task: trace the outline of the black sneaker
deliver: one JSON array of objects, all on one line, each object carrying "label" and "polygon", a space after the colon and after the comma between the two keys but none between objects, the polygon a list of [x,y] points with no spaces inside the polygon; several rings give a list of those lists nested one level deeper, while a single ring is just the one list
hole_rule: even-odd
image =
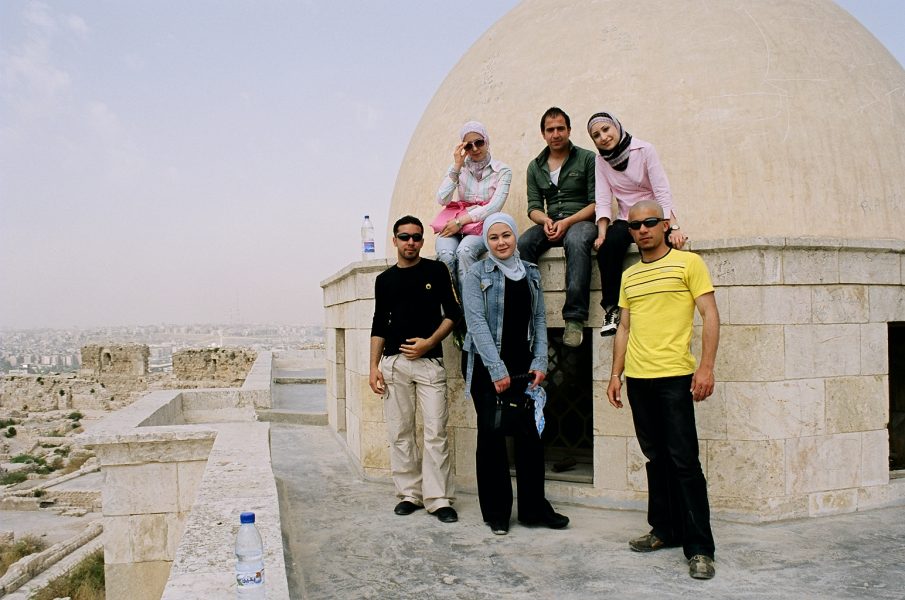
[{"label": "black sneaker", "polygon": [[603,324],[600,330],[600,336],[605,337],[610,336],[615,334],[619,324],[620,316],[619,307],[615,306],[607,310],[604,317]]}]

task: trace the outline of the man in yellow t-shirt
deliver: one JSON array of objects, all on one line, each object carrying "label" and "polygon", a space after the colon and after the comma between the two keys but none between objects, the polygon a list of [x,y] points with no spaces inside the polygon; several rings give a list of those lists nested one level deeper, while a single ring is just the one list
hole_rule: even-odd
[{"label": "man in yellow t-shirt", "polygon": [[[702,401],[712,394],[714,387],[713,371],[719,337],[719,315],[709,274],[701,258],[695,254],[670,248],[664,241],[669,225],[656,201],[643,201],[634,205],[629,212],[629,229],[643,259],[623,273],[619,302],[621,317],[614,341],[612,373],[607,390],[608,401],[616,408],[621,408],[621,376],[624,372],[638,442],[646,458],[649,495],[648,520],[651,532],[629,542],[631,550],[647,552],[682,545],[692,578],[709,579],[715,575],[714,558],[715,547],[711,529],[706,483],[700,463],[693,402]],[[695,307],[703,320],[701,361],[698,366],[690,350]]]}]

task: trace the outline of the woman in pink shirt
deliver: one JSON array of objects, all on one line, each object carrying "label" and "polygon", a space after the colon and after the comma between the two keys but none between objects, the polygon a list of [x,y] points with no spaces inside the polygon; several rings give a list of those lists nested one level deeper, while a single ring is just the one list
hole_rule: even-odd
[{"label": "woman in pink shirt", "polygon": [[[615,334],[618,324],[618,300],[624,261],[627,250],[632,241],[627,220],[629,209],[640,200],[654,200],[661,206],[670,224],[668,245],[680,250],[687,240],[677,221],[668,180],[655,149],[651,144],[632,137],[615,117],[605,111],[591,116],[586,127],[599,153],[595,163],[595,194],[598,237],[594,242],[601,279],[602,300],[601,305],[605,311],[604,322],[599,334],[606,336]],[[614,219],[612,208],[614,198],[617,202],[618,213]]]}]

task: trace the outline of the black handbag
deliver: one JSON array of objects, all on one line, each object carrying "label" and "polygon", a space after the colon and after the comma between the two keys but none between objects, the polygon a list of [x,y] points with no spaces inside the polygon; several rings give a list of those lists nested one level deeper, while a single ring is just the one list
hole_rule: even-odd
[{"label": "black handbag", "polygon": [[525,389],[535,376],[529,373],[510,377],[510,387],[502,394],[496,395],[493,430],[506,435],[513,435],[535,430],[534,408],[534,401],[525,393]]}]

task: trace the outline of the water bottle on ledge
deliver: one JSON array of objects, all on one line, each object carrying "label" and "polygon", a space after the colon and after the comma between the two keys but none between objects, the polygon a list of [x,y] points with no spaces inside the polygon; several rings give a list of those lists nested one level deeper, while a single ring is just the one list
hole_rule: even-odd
[{"label": "water bottle on ledge", "polygon": [[255,512],[243,512],[240,516],[240,525],[236,540],[235,551],[237,561],[236,565],[237,599],[265,599],[263,553],[263,546],[262,539],[255,525]]},{"label": "water bottle on ledge", "polygon": [[375,258],[375,252],[374,229],[368,215],[365,215],[361,230],[362,256],[362,260],[371,260]]}]

